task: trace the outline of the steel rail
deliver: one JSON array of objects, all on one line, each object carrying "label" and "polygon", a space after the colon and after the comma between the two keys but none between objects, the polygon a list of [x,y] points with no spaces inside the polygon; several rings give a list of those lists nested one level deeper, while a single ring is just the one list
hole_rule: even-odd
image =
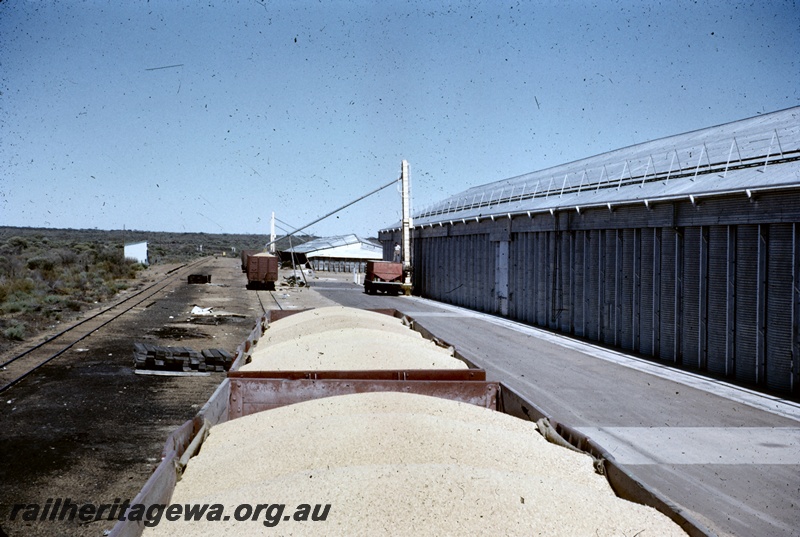
[{"label": "steel rail", "polygon": [[[179,271],[191,270],[207,261],[206,257],[190,264],[185,264],[168,271],[162,279],[126,298],[72,325],[1,364],[0,368],[4,368],[40,348],[62,337],[66,334],[91,321],[135,299],[141,299],[125,308],[56,352],[1,387],[0,393],[3,393],[43,366],[50,362],[95,332],[128,312],[132,309],[154,296],[173,282]],[[140,298],[144,293],[148,293],[144,298]],[[159,288],[153,290],[154,286]]]},{"label": "steel rail", "polygon": [[0,368],[3,368],[19,359],[49,343],[85,323],[94,319],[98,316],[103,314],[117,307],[121,304],[136,297],[158,285],[174,272],[183,268],[187,265],[182,265],[167,272],[164,279],[155,282],[134,294],[115,303],[102,310],[71,325],[21,353],[13,357],[0,365]]}]

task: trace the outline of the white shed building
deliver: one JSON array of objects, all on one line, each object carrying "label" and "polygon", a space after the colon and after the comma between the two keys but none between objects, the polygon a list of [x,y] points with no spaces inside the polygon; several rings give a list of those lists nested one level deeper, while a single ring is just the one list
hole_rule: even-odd
[{"label": "white shed building", "polygon": [[147,240],[143,242],[133,243],[124,245],[124,257],[127,259],[131,259],[143,265],[149,265],[148,252],[148,245]]},{"label": "white shed building", "polygon": [[294,255],[295,261],[301,264],[309,263],[314,270],[319,270],[337,272],[351,272],[355,269],[359,272],[363,272],[366,261],[383,259],[383,250],[381,245],[362,239],[354,234],[340,236],[326,237],[313,240],[283,251],[285,254]]}]

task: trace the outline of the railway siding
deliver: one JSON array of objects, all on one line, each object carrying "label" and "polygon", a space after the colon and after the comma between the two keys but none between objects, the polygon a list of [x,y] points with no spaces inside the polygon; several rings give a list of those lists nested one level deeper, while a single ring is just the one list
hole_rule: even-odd
[{"label": "railway siding", "polygon": [[[198,411],[224,377],[224,373],[214,373],[206,377],[169,377],[134,375],[133,341],[145,341],[155,345],[222,348],[232,352],[252,328],[253,321],[261,311],[256,293],[247,290],[236,258],[206,258],[203,270],[213,275],[212,285],[188,285],[186,276],[176,273],[174,283],[91,334],[2,394],[0,450],[0,526],[9,536],[64,534],[95,537],[113,526],[112,522],[73,523],[9,521],[10,508],[19,503],[44,505],[48,498],[70,497],[74,503],[112,503],[116,498],[132,498],[156,466],[165,436]],[[193,324],[189,313],[193,305],[212,307],[238,314],[219,318],[216,324]],[[205,338],[170,339],[162,336],[179,337],[182,331],[163,331],[164,327],[188,326],[209,336]]]}]

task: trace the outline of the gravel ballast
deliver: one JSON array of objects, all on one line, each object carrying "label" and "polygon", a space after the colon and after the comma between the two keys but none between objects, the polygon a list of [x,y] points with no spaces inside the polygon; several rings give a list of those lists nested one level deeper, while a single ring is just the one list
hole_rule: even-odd
[{"label": "gravel ballast", "polygon": [[[531,423],[489,409],[442,399],[405,393],[385,392],[332,397],[295,404],[243,417],[213,427],[200,452],[189,464],[173,495],[172,503],[224,503],[226,514],[232,514],[239,504],[285,504],[285,512],[271,533],[264,526],[264,513],[256,520],[216,522],[162,522],[146,535],[228,535],[251,534],[310,535],[566,535],[607,536],[616,535],[661,536],[686,535],[678,526],[656,510],[617,498],[604,478],[594,472],[591,457],[548,443]],[[331,505],[325,521],[297,521],[290,518],[299,504]]]}]

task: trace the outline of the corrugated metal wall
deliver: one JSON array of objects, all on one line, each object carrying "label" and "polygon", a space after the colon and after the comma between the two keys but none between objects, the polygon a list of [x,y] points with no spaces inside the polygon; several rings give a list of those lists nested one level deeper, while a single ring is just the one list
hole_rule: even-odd
[{"label": "corrugated metal wall", "polygon": [[707,367],[709,372],[718,375],[728,375],[732,370],[732,358],[728,354],[729,328],[727,315],[728,311],[728,290],[729,286],[728,263],[728,245],[729,235],[733,230],[728,226],[710,226],[709,231],[708,265],[710,277],[708,283],[708,313],[710,317],[707,326],[708,337],[707,344]]},{"label": "corrugated metal wall", "polygon": [[[414,284],[415,294],[586,338],[646,356],[775,391],[800,393],[800,335],[797,328],[800,311],[800,198],[795,194],[773,193],[756,202],[738,199],[709,200],[699,205],[680,202],[638,210],[561,213],[422,228],[414,231]],[[396,238],[395,233],[383,233],[380,238],[388,249]]]},{"label": "corrugated metal wall", "polygon": [[759,245],[758,225],[742,225],[737,228],[736,252],[737,252],[735,268],[736,272],[735,295],[735,355],[734,360],[736,377],[745,381],[755,383],[758,379],[758,373],[756,365],[757,302],[758,257],[757,253]]},{"label": "corrugated metal wall", "polygon": [[657,311],[654,282],[658,282],[655,278],[656,270],[656,263],[660,263],[659,258],[654,255],[656,244],[656,232],[661,231],[656,229],[641,229],[640,233],[641,267],[639,302],[640,306],[639,337],[639,349],[643,354],[654,355],[655,349],[655,312]]},{"label": "corrugated metal wall", "polygon": [[791,389],[792,348],[792,324],[793,320],[792,293],[785,292],[793,287],[793,274],[797,259],[794,250],[794,238],[795,226],[791,224],[774,224],[769,226],[767,246],[766,300],[766,351],[768,358],[766,362],[766,384],[770,388],[786,392]]},{"label": "corrugated metal wall", "polygon": [[414,265],[414,293],[433,298],[448,303],[484,312],[493,312],[495,300],[494,286],[495,276],[495,247],[486,233],[451,237],[433,237],[423,240],[415,240],[413,249]]}]

